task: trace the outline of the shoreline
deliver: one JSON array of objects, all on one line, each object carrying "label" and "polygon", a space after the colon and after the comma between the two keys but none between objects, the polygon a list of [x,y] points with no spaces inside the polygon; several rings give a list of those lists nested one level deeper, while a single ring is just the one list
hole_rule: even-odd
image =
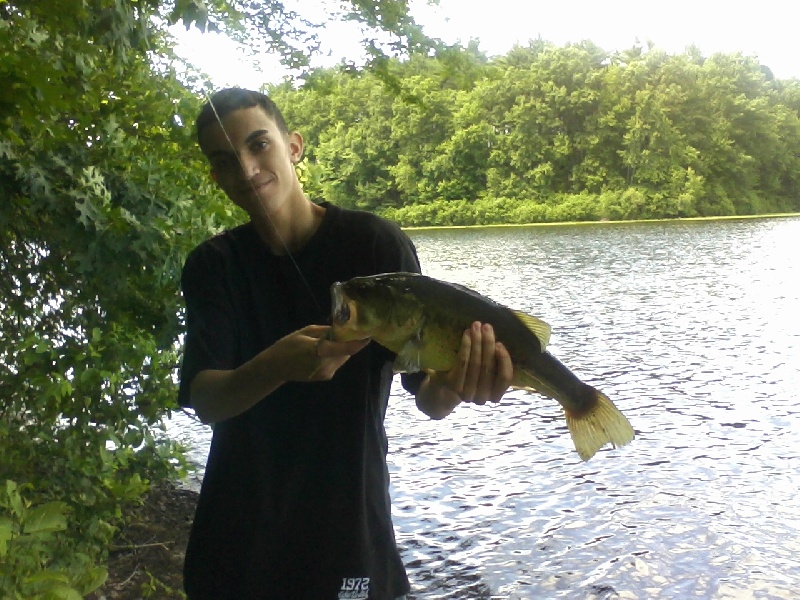
[{"label": "shoreline", "polygon": [[147,597],[163,600],[186,600],[183,591],[183,561],[199,493],[184,486],[181,481],[156,482],[144,496],[141,504],[133,506],[126,510],[111,542],[107,561],[108,577],[104,585],[88,596],[89,600],[140,600]]},{"label": "shoreline", "polygon": [[466,225],[442,225],[420,226],[401,226],[402,231],[420,231],[466,229],[517,228],[555,227],[570,226],[626,225],[645,223],[673,223],[719,221],[765,219],[784,218],[800,218],[800,212],[795,213],[778,213],[751,215],[734,215],[699,217],[666,218],[654,219],[619,220],[570,221],[525,223],[509,223]]}]

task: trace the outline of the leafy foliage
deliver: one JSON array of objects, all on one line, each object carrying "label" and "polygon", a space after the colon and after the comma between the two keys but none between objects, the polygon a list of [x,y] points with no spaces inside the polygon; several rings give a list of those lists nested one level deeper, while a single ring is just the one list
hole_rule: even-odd
[{"label": "leafy foliage", "polygon": [[[290,59],[305,41],[296,27],[300,15],[288,14],[280,2],[228,2],[224,0],[0,0],[0,331],[0,388],[4,400],[0,413],[0,482],[9,481],[0,503],[0,596],[19,598],[77,597],[95,588],[103,573],[94,567],[102,559],[115,523],[122,518],[122,507],[139,499],[152,478],[175,476],[185,467],[178,448],[163,435],[163,420],[175,407],[175,374],[179,360],[181,313],[178,280],[183,259],[194,245],[240,217],[211,184],[191,127],[207,83],[173,55],[165,24],[182,21],[189,26],[282,32],[268,42]],[[379,4],[354,2],[348,13],[378,27],[397,27],[394,35],[406,40],[401,29],[414,29],[395,0]]]},{"label": "leafy foliage", "polygon": [[[79,600],[102,585],[108,575],[105,568],[94,565],[91,557],[81,540],[84,536],[69,535],[68,515],[69,509],[65,502],[53,501],[33,506],[25,497],[24,491],[9,479],[0,493],[0,507],[7,516],[0,516],[0,592],[3,598],[57,598],[65,600]],[[109,530],[100,528],[93,522],[93,534],[107,542]]]},{"label": "leafy foliage", "polygon": [[[182,233],[206,228],[214,218],[204,215],[193,220],[188,189],[208,190],[197,169],[186,171],[186,165],[201,165],[190,149],[190,133],[179,124],[199,105],[171,73],[153,69],[146,50],[162,43],[149,24],[156,6],[146,2],[74,2],[67,6],[38,2],[3,6],[0,69],[3,113],[0,122],[0,296],[3,342],[0,346],[0,385],[4,400],[0,415],[0,480],[18,481],[28,497],[24,502],[8,487],[9,500],[0,507],[0,517],[11,530],[9,551],[3,558],[3,598],[81,597],[103,582],[97,567],[124,503],[136,501],[147,486],[146,476],[164,476],[181,463],[170,444],[157,442],[156,432],[166,409],[174,405],[172,377],[177,358],[174,342],[179,326],[175,277],[190,237]],[[27,524],[32,515],[45,514],[57,527],[32,531]],[[32,505],[30,514],[19,506]]]}]

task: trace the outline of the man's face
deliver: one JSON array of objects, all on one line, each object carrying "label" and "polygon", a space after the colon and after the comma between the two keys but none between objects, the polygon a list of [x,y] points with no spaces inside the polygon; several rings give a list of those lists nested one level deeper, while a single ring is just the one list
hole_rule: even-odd
[{"label": "man's face", "polygon": [[210,163],[212,177],[233,202],[244,209],[253,217],[264,217],[264,211],[270,212],[283,206],[293,193],[302,193],[293,165],[302,157],[303,139],[298,133],[287,135],[280,131],[276,123],[259,107],[251,107],[234,111],[223,117],[221,126],[219,122],[209,125],[201,135],[201,146]]}]

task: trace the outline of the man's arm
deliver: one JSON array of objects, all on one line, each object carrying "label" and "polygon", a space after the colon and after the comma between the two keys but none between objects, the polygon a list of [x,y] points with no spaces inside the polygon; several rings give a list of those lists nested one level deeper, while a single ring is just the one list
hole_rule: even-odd
[{"label": "man's arm", "polygon": [[451,413],[461,401],[482,404],[488,401],[498,402],[506,392],[513,378],[513,367],[509,353],[503,345],[496,342],[493,329],[490,325],[476,322],[464,332],[456,366],[450,372],[437,372],[430,374],[422,383],[416,395],[416,404],[421,411],[433,419],[442,419]]},{"label": "man's arm", "polygon": [[322,381],[331,379],[338,369],[353,355],[369,343],[369,339],[346,342],[337,342],[326,339],[330,326],[310,325],[290,334],[279,340],[239,367],[231,370],[202,370],[192,379],[190,387],[191,404],[201,421],[211,423],[222,421],[243,413],[286,382],[291,381]]}]

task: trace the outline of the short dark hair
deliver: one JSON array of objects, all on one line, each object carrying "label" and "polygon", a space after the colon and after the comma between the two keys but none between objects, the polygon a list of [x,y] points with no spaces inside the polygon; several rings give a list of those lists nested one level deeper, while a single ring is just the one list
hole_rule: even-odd
[{"label": "short dark hair", "polygon": [[227,88],[216,92],[210,96],[202,108],[195,122],[197,140],[200,145],[202,133],[208,126],[236,110],[258,106],[262,108],[269,117],[274,120],[281,132],[286,135],[290,133],[282,113],[275,103],[266,94],[240,88]]}]

